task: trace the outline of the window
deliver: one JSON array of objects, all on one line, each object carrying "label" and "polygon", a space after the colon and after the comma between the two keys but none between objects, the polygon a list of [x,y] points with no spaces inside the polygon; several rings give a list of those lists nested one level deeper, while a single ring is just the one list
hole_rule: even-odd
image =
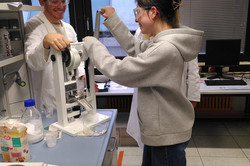
[{"label": "window", "polygon": [[[135,21],[133,10],[136,6],[136,4],[134,0],[125,0],[127,1],[121,0],[101,0],[103,1],[95,0],[91,0],[92,8],[92,13],[93,27],[95,27],[95,25],[96,11],[104,6],[113,6],[121,19],[128,27],[128,28],[131,32],[135,32],[138,27],[139,27],[137,23]],[[125,51],[121,48],[119,44],[107,29],[102,23],[104,19],[101,15],[100,24],[100,34],[99,39],[108,49],[110,53],[111,54],[117,57],[123,57],[127,55]]]},{"label": "window", "polygon": [[[97,0],[91,0],[92,8],[93,23],[93,27],[95,27],[95,20],[96,12],[99,8],[100,9],[105,6],[113,6],[115,9],[117,13],[123,22],[128,26],[129,30],[134,31],[138,28],[138,24],[136,22],[135,24],[135,19],[134,15],[133,10],[136,6],[135,0],[125,0],[127,1],[121,0],[101,0],[103,1]],[[100,24],[100,32],[107,31],[107,28],[102,24]],[[101,23],[105,20],[103,19],[105,18],[101,17]]]}]

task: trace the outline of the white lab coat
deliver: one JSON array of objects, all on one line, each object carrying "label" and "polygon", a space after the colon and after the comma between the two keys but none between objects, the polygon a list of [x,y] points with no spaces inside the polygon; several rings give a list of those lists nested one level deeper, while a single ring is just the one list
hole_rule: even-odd
[{"label": "white lab coat", "polygon": [[[52,63],[49,57],[48,62],[43,57],[49,55],[50,49],[43,49],[43,39],[46,34],[51,33],[59,33],[65,36],[69,41],[77,42],[77,36],[73,28],[70,24],[61,21],[62,28],[60,33],[54,27],[47,19],[43,12],[42,12],[28,20],[25,25],[25,55],[26,61],[31,71],[32,82],[34,95],[36,103],[36,107],[41,110],[49,111],[53,111],[56,107],[55,94],[54,84]],[[79,68],[79,75],[84,75],[84,67],[82,63]]]},{"label": "white lab coat", "polygon": [[[184,67],[184,69],[182,79],[182,89],[183,93],[185,93],[187,97],[190,101],[194,101],[199,102],[200,100],[200,80],[198,62],[197,57],[193,60],[188,62],[185,62]],[[127,126],[127,133],[136,140],[137,143],[140,148],[143,148],[144,145],[141,140],[140,129],[138,118],[137,109],[137,88],[135,88],[131,105],[130,113]],[[134,35],[140,39],[143,39],[143,36],[140,30],[140,28],[139,27]]]}]

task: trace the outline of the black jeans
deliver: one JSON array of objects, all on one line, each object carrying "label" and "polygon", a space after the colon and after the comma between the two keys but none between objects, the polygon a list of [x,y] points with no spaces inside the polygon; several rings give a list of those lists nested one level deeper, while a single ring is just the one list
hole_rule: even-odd
[{"label": "black jeans", "polygon": [[186,159],[185,150],[187,146],[189,141],[186,142],[174,145],[166,146],[150,146],[144,145],[143,155],[143,159],[142,166],[186,166]]}]

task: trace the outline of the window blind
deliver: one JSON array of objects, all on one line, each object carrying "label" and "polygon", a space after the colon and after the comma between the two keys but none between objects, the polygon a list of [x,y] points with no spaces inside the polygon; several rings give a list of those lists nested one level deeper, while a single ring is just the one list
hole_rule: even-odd
[{"label": "window blind", "polygon": [[241,51],[244,51],[246,31],[247,20],[248,10],[248,0],[183,0],[183,5],[180,9],[181,23],[195,29],[202,30],[205,32],[203,37],[203,41],[201,51],[201,53],[205,52],[206,40],[211,39],[241,39]]}]

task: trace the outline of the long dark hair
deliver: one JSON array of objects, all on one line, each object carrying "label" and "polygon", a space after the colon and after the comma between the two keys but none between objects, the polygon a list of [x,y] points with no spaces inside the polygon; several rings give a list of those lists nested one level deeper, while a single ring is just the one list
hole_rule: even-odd
[{"label": "long dark hair", "polygon": [[166,21],[167,23],[173,27],[176,27],[179,23],[179,7],[181,6],[182,2],[182,0],[134,0],[136,1],[138,6],[143,7],[154,6],[156,7],[160,14],[161,19]]}]

